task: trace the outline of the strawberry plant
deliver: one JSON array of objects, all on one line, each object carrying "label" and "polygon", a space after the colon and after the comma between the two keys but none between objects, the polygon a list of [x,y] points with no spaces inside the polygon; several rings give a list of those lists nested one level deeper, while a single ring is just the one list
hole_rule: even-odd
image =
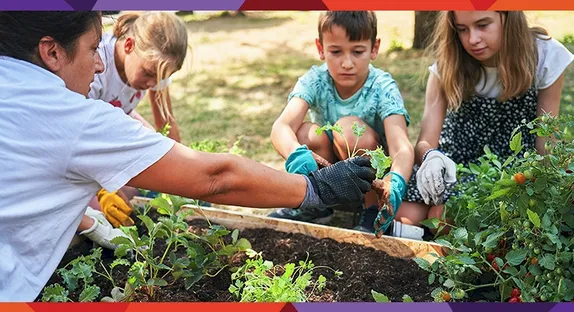
[{"label": "strawberry plant", "polygon": [[[206,275],[215,276],[209,272],[215,269],[218,273],[229,265],[221,261],[227,259],[239,252],[244,251],[251,247],[250,243],[244,239],[238,239],[238,231],[232,232],[220,226],[212,226],[206,235],[197,235],[189,231],[188,225],[184,220],[193,211],[184,209],[181,205],[175,205],[164,198],[158,196],[150,203],[157,208],[157,212],[161,215],[156,223],[148,215],[138,215],[146,230],[145,234],[140,235],[136,227],[127,228],[131,239],[119,237],[111,241],[119,246],[115,251],[116,256],[122,257],[126,255],[127,250],[135,250],[135,260],[131,265],[128,274],[128,284],[136,293],[140,293],[152,300],[157,289],[174,283],[180,278],[184,279],[187,290]],[[232,244],[225,244],[222,237],[232,234]],[[156,248],[160,241],[164,243],[162,248]],[[150,207],[143,210],[148,212]]]},{"label": "strawberry plant", "polygon": [[100,287],[93,285],[95,276],[102,276],[111,282],[113,286],[116,286],[112,274],[113,269],[119,265],[130,265],[126,259],[116,259],[110,265],[108,270],[101,260],[102,248],[94,248],[92,253],[86,256],[81,256],[71,261],[63,267],[57,270],[57,274],[62,278],[64,286],[57,283],[45,287],[42,294],[42,301],[57,302],[63,302],[74,301],[69,297],[71,293],[81,288],[82,289],[76,301],[83,302],[87,302],[94,301],[100,294]]},{"label": "strawberry plant", "polygon": [[[317,269],[326,267],[315,266],[311,260],[299,261],[298,266],[293,263],[289,263],[284,266],[276,266],[270,261],[263,260],[261,254],[249,249],[246,254],[252,259],[247,259],[245,264],[232,274],[232,283],[229,288],[230,292],[239,298],[241,302],[304,302],[308,300],[309,295],[322,290],[326,282],[326,278],[320,274],[316,281],[313,281],[312,272]],[[334,271],[337,277],[343,274],[339,271]]]},{"label": "strawberry plant", "polygon": [[[114,252],[116,258],[107,267],[101,259],[102,248],[94,249],[90,255],[78,257],[57,271],[63,281],[63,285],[56,284],[46,287],[43,292],[42,301],[72,301],[71,294],[84,287],[76,300],[83,301],[94,301],[100,296],[100,287],[93,285],[95,276],[105,277],[112,285],[111,297],[103,297],[102,301],[114,302],[140,300],[142,296],[149,300],[154,300],[159,288],[173,284],[183,278],[186,290],[190,288],[205,276],[213,277],[227,267],[232,271],[238,269],[230,267],[233,256],[251,248],[251,244],[245,238],[239,238],[239,230],[230,231],[221,226],[211,224],[208,231],[199,235],[191,232],[184,218],[193,212],[184,208],[182,204],[189,204],[190,200],[181,197],[161,196],[154,199],[139,212],[138,217],[145,229],[141,234],[136,226],[122,228],[130,237],[116,237],[111,241],[118,246]],[[120,264],[128,267],[126,284],[121,287],[112,279],[112,270]],[[155,223],[148,215],[152,205],[156,207],[160,216]],[[224,238],[230,236],[229,243],[224,242]],[[129,255],[129,259],[123,258]]]},{"label": "strawberry plant", "polygon": [[[459,180],[467,182],[460,184],[458,195],[451,197],[445,207],[445,216],[454,219],[454,224],[448,225],[453,229],[445,236],[437,238],[436,242],[450,248],[450,253],[437,259],[432,265],[422,259],[415,259],[420,267],[430,272],[429,283],[439,283],[453,300],[461,300],[478,293],[490,300],[517,302],[548,301],[569,301],[574,299],[574,203],[573,197],[574,179],[574,138],[570,132],[574,127],[574,116],[563,116],[559,118],[545,115],[523,125],[531,132],[547,139],[545,155],[538,155],[535,150],[524,150],[522,143],[522,132],[516,130],[510,141],[510,147],[514,154],[505,159],[501,159],[486,147],[484,156],[466,168],[459,167]],[[431,229],[446,225],[437,219],[424,221]]]}]

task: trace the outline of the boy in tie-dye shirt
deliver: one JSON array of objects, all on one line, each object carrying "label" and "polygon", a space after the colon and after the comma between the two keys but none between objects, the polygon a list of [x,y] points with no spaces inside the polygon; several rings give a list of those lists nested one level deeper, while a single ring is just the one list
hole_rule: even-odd
[{"label": "boy in tie-dye shirt", "polygon": [[[380,41],[377,37],[377,22],[376,13],[369,11],[356,11],[350,12],[335,11],[322,13],[319,18],[319,36],[315,41],[320,59],[326,63],[319,66],[314,66],[298,80],[288,99],[288,104],[273,126],[271,136],[274,147],[286,160],[285,166],[287,171],[292,173],[307,174],[319,168],[312,154],[311,150],[331,163],[347,158],[348,154],[345,139],[339,133],[325,132],[318,136],[315,130],[328,123],[340,125],[351,149],[357,139],[351,130],[352,125],[356,122],[361,126],[366,124],[366,130],[357,143],[357,149],[367,149],[372,150],[382,146],[393,161],[391,168],[383,180],[390,195],[390,202],[396,212],[400,205],[405,191],[405,180],[410,176],[414,161],[413,148],[408,138],[407,127],[409,120],[398,86],[390,74],[374,67],[369,63],[377,57]],[[334,211],[330,208],[309,210],[280,208],[268,216],[272,217],[325,224],[331,219]],[[373,222],[377,215],[377,195],[370,191],[365,198],[363,205],[358,205],[357,210],[367,207],[364,211],[358,229],[373,232]],[[310,122],[303,121],[308,111],[310,116]]]}]

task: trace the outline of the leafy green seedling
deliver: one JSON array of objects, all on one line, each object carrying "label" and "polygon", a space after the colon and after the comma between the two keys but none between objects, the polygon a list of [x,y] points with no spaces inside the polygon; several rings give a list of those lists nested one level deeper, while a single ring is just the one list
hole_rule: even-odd
[{"label": "leafy green seedling", "polygon": [[392,161],[390,157],[386,155],[382,147],[379,146],[376,150],[357,149],[357,146],[360,139],[364,134],[366,130],[366,125],[359,126],[358,122],[354,122],[351,129],[356,138],[353,148],[351,148],[347,139],[344,135],[342,127],[337,122],[332,126],[328,121],[327,124],[315,130],[318,136],[325,131],[333,131],[339,133],[343,138],[346,145],[348,158],[350,158],[358,155],[371,157],[371,165],[376,171],[376,175],[378,179],[382,178],[387,170],[391,165]]},{"label": "leafy green seedling", "polygon": [[343,273],[327,267],[317,266],[308,258],[304,261],[299,261],[298,266],[293,263],[289,263],[284,266],[276,266],[271,261],[267,261],[263,259],[261,254],[249,249],[246,253],[252,259],[247,259],[245,264],[232,274],[232,283],[229,288],[229,291],[243,302],[303,302],[308,301],[309,295],[323,290],[327,279],[321,274],[314,282],[312,275],[313,271],[323,267],[334,271],[337,277]]}]

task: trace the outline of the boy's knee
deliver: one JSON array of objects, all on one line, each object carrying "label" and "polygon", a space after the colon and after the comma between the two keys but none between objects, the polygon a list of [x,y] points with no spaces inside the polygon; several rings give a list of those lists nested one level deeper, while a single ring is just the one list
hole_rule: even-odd
[{"label": "boy's knee", "polygon": [[304,122],[301,126],[296,133],[297,139],[300,144],[305,144],[309,149],[314,150],[320,149],[325,146],[330,144],[330,140],[325,132],[319,135],[316,134],[316,129],[320,128],[316,124],[308,122]]}]

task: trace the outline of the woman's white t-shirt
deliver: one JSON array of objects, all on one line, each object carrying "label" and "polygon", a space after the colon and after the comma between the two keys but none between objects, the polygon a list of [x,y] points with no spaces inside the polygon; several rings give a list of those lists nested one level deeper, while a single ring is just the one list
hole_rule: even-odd
[{"label": "woman's white t-shirt", "polygon": [[33,301],[45,285],[65,253],[76,231],[90,199],[103,187],[110,191],[115,191],[164,156],[174,146],[174,141],[144,127],[141,123],[103,101],[89,99],[66,88],[64,81],[53,73],[26,61],[0,56],[0,154],[0,258],[0,301]]}]

